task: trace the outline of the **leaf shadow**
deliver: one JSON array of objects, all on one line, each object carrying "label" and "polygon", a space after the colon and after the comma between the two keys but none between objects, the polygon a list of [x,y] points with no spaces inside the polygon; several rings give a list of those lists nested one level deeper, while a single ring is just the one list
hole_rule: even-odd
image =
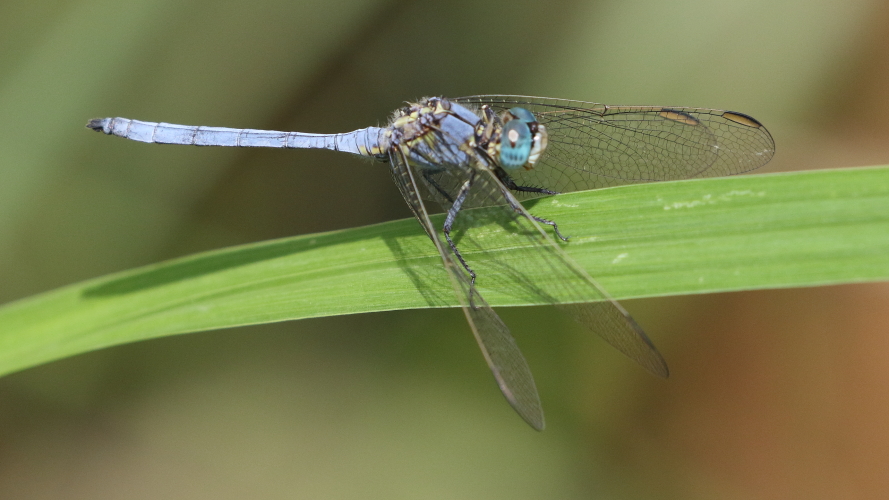
[{"label": "leaf shadow", "polygon": [[[262,262],[281,258],[311,250],[355,242],[379,237],[379,232],[373,230],[373,225],[364,228],[301,236],[234,247],[186,257],[141,268],[87,287],[82,292],[83,298],[94,298],[128,294],[138,292]],[[395,221],[378,225],[380,231],[403,232],[404,221]]]}]

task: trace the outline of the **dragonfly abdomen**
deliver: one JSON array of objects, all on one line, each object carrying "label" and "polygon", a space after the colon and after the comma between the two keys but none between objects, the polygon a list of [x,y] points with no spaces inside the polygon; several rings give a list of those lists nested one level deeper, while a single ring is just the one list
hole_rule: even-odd
[{"label": "dragonfly abdomen", "polygon": [[140,142],[153,143],[204,146],[259,147],[305,149],[325,149],[375,157],[382,154],[380,139],[383,129],[371,127],[347,133],[333,134],[317,134],[217,127],[193,126],[150,122],[117,117],[90,120],[86,127],[108,134]]}]

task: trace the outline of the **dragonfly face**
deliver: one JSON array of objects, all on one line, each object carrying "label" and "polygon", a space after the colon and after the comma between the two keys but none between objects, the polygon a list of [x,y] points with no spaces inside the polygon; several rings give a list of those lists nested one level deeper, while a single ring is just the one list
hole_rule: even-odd
[{"label": "dragonfly face", "polygon": [[501,166],[508,171],[515,170],[522,167],[529,171],[539,159],[547,144],[547,135],[545,127],[539,123],[533,113],[521,107],[513,107],[503,114],[503,126],[500,134],[498,159]]},{"label": "dragonfly face", "polygon": [[508,171],[514,170],[527,164],[531,151],[533,138],[528,124],[517,120],[512,120],[504,125],[500,139],[499,158],[501,166]]}]

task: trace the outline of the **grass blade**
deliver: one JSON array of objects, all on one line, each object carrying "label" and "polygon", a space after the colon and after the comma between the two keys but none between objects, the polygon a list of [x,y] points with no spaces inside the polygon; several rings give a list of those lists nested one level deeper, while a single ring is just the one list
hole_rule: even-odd
[{"label": "grass blade", "polygon": [[[618,299],[737,290],[810,286],[889,279],[889,166],[696,180],[632,186],[555,196],[525,203],[535,215],[558,221],[563,231],[573,237],[564,249]],[[264,242],[204,253],[75,284],[0,307],[0,374],[5,374],[64,357],[117,344],[187,332],[312,317],[412,308],[458,306],[434,247],[415,220],[400,220],[372,226]],[[499,279],[479,287],[492,306],[514,306],[531,304],[508,292],[511,284]],[[482,229],[491,233],[507,230],[496,225]],[[535,280],[546,280],[548,276],[529,276]]]}]

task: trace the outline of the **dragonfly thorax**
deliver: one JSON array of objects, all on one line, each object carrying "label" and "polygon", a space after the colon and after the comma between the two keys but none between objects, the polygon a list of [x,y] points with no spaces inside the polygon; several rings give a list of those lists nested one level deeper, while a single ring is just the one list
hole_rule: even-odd
[{"label": "dragonfly thorax", "polygon": [[497,116],[489,107],[483,106],[479,113],[446,99],[433,97],[425,99],[398,110],[386,131],[382,149],[403,153],[422,168],[440,170],[443,165],[466,165],[480,162],[498,165],[508,172],[521,168],[531,171],[547,147],[547,129],[538,122],[534,114],[524,108],[514,107]]},{"label": "dragonfly thorax", "polygon": [[467,165],[473,163],[477,156],[476,127],[481,121],[480,117],[465,107],[442,98],[428,98],[397,111],[386,133],[388,142],[387,146],[391,151],[407,156],[411,161],[425,169],[440,170],[446,165]]}]

